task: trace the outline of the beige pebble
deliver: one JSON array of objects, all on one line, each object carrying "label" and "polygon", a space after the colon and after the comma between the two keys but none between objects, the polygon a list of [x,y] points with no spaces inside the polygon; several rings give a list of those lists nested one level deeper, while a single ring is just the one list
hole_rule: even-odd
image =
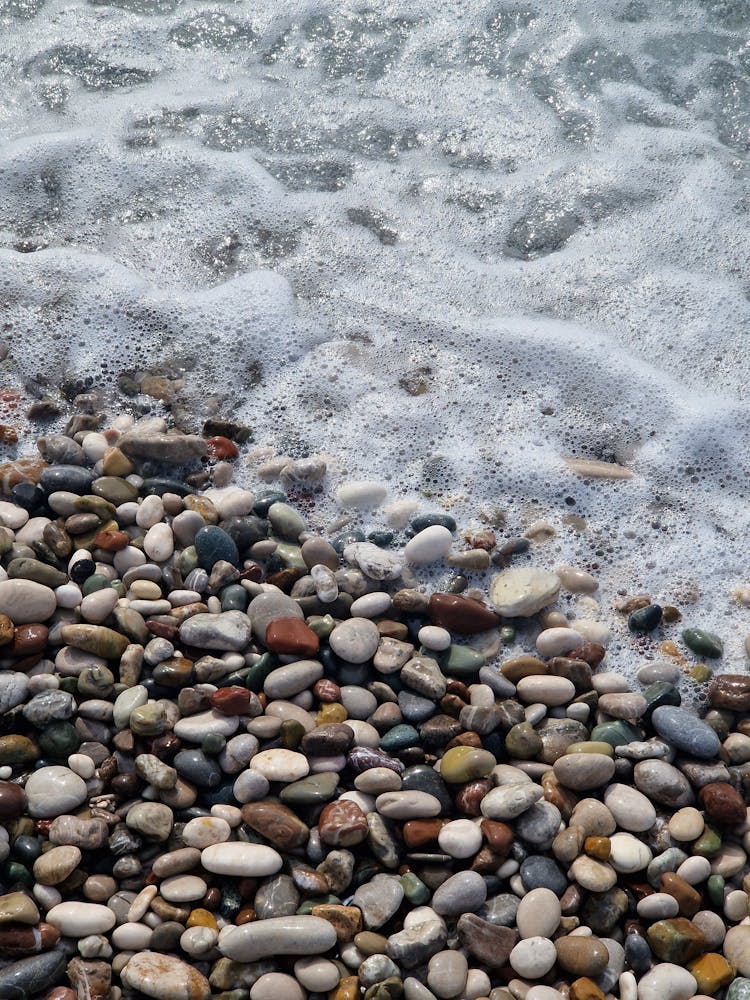
[{"label": "beige pebble", "polygon": [[582,645],[584,640],[580,633],[571,628],[549,628],[541,632],[537,637],[535,645],[537,650],[542,656],[551,657],[565,654]]},{"label": "beige pebble", "polygon": [[703,815],[695,807],[685,807],[676,811],[670,818],[668,824],[668,829],[671,837],[677,841],[686,842],[695,840],[702,834],[705,826]]},{"label": "beige pebble", "polygon": [[517,696],[523,703],[539,703],[549,706],[557,706],[565,704],[575,698],[575,688],[572,682],[566,678],[547,675],[532,675],[522,678],[517,685]]}]

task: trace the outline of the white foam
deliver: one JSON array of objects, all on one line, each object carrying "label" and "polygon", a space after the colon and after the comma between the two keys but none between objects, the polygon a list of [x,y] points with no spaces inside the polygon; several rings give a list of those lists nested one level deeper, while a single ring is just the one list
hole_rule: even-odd
[{"label": "white foam", "polygon": [[[336,453],[336,479],[382,479],[390,490],[469,518],[494,506],[506,510],[508,536],[543,515],[559,533],[532,551],[538,563],[600,563],[605,608],[619,588],[682,605],[686,623],[712,628],[726,638],[725,667],[742,668],[749,611],[729,601],[728,590],[746,581],[748,431],[746,338],[750,315],[746,274],[750,73],[746,44],[750,15],[745,5],[683,0],[566,0],[399,4],[386,0],[367,14],[341,4],[234,3],[229,7],[165,0],[122,0],[108,5],[77,0],[2,0],[0,42],[5,95],[0,120],[0,302],[11,356],[0,367],[6,386],[42,377],[113,381],[121,368],[158,366],[185,372],[188,410],[229,409],[256,427],[256,439],[289,454]],[[637,475],[621,483],[582,480],[560,460],[570,454],[626,463]],[[618,667],[634,660],[616,632],[609,658]],[[563,520],[567,512],[585,517],[590,529],[581,534]],[[693,582],[701,591],[695,605],[684,603]]]}]

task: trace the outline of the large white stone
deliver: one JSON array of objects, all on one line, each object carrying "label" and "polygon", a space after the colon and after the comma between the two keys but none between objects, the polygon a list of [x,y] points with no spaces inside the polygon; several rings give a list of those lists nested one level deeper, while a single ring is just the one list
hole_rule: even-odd
[{"label": "large white stone", "polygon": [[490,584],[489,593],[490,601],[500,614],[507,617],[530,617],[556,600],[560,589],[560,581],[556,574],[536,567],[519,567],[506,570],[494,577]]}]

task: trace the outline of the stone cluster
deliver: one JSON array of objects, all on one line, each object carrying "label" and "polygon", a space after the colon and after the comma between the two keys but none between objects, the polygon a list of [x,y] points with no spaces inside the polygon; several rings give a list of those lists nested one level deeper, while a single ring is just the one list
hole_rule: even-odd
[{"label": "stone cluster", "polygon": [[[524,539],[499,541],[491,530],[467,531],[462,545],[454,518],[394,504],[382,529],[366,536],[350,522],[328,536],[311,530],[303,513],[326,470],[319,461],[287,462],[277,473],[300,501],[275,488],[253,493],[231,483],[232,440],[173,434],[160,421],[118,421],[109,429],[43,438],[42,457],[3,466],[0,514],[0,997],[4,1000],[356,1000],[686,1000],[701,997],[749,998],[750,675],[723,675],[712,681],[704,719],[682,705],[678,658],[643,662],[637,690],[606,662],[607,626],[549,609],[562,591],[591,595],[599,582],[584,569],[511,564],[530,550]],[[638,597],[622,605],[635,638],[680,614]],[[345,483],[335,497],[344,511],[376,510],[386,497],[381,483]],[[722,656],[721,639],[694,627],[681,633],[686,647],[705,659]],[[452,588],[428,593],[413,571],[443,562],[454,569]],[[540,623],[533,651],[503,653],[520,621]],[[215,485],[198,490],[205,477],[163,472],[201,459],[209,463]]]}]

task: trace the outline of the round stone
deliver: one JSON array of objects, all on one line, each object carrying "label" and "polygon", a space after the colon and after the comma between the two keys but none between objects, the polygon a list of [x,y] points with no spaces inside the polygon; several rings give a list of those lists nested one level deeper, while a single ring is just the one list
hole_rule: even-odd
[{"label": "round stone", "polygon": [[376,624],[367,618],[355,618],[345,620],[334,628],[329,637],[329,643],[335,654],[350,663],[364,663],[373,657],[378,647],[380,640],[380,633]]},{"label": "round stone", "polygon": [[514,947],[510,954],[509,961],[514,971],[523,978],[532,980],[542,978],[551,970],[557,958],[556,946],[549,940],[540,936],[523,939]]},{"label": "round stone", "polygon": [[25,790],[28,801],[28,811],[30,816],[36,819],[52,818],[75,811],[88,797],[86,785],[82,778],[67,767],[55,765],[43,767],[32,773],[26,783]]},{"label": "round stone", "polygon": [[558,896],[550,889],[541,887],[531,890],[520,900],[516,916],[516,922],[520,936],[524,939],[536,937],[551,938],[559,926],[561,918],[561,906]]},{"label": "round stone", "polygon": [[462,859],[472,857],[481,847],[483,838],[480,827],[469,819],[457,819],[446,824],[442,827],[438,836],[439,847],[447,854],[454,858]]}]

